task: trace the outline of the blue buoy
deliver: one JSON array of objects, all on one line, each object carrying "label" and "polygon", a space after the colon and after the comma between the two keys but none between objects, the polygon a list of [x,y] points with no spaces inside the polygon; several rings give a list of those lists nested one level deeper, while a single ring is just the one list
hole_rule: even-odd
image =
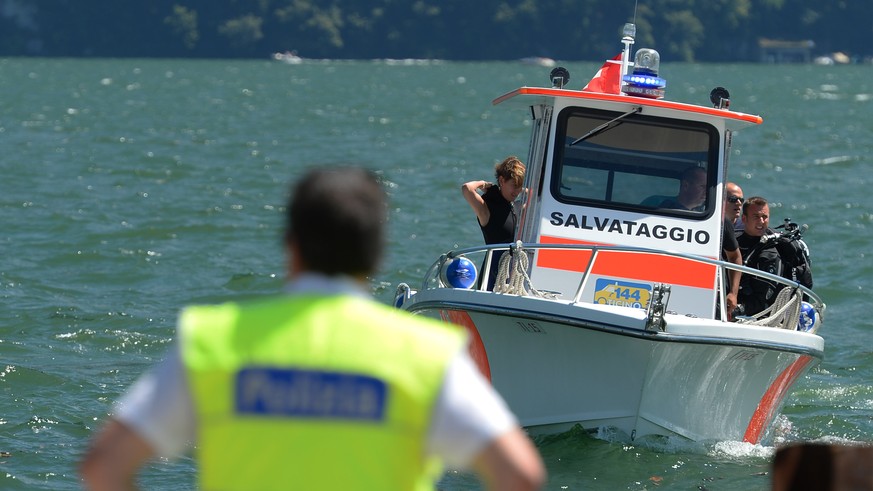
[{"label": "blue buoy", "polygon": [[477,272],[476,267],[470,260],[463,256],[458,256],[445,263],[442,269],[442,279],[445,284],[454,288],[469,289],[475,284],[477,277]]},{"label": "blue buoy", "polygon": [[405,303],[411,296],[413,292],[407,283],[400,283],[396,291],[395,295],[394,304],[395,308],[402,308]]},{"label": "blue buoy", "polygon": [[817,313],[814,308],[810,303],[804,301],[801,303],[801,307],[797,330],[807,332],[812,330],[816,324],[817,320]]}]

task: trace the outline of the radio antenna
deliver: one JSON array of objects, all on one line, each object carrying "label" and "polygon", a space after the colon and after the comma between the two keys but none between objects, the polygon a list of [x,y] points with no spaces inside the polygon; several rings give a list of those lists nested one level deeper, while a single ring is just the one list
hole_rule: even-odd
[{"label": "radio antenna", "polygon": [[633,17],[633,24],[637,23],[636,22],[636,17],[638,2],[638,0],[635,0],[635,3]]}]

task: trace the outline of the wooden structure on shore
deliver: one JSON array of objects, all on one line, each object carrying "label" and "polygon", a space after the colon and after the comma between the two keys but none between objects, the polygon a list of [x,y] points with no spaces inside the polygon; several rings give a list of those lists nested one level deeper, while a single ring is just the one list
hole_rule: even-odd
[{"label": "wooden structure on shore", "polygon": [[762,38],[758,41],[760,52],[760,60],[764,63],[810,63],[812,58],[812,50],[815,46],[814,41],[810,40],[793,41],[779,40]]}]

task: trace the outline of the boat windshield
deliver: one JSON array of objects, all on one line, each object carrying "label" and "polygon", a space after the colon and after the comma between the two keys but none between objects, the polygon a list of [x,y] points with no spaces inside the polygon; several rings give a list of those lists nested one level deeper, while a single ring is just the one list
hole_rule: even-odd
[{"label": "boat windshield", "polygon": [[558,140],[565,143],[556,149],[552,180],[552,194],[561,202],[704,219],[715,210],[714,189],[717,177],[719,139],[717,128],[705,123],[652,117],[639,114],[625,114],[621,121],[600,131],[595,130],[622,115],[621,113],[573,107],[563,110],[558,119]]}]

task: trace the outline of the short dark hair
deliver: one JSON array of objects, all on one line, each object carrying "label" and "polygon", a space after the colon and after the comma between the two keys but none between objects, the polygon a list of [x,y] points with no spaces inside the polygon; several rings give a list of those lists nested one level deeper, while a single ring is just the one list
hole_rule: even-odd
[{"label": "short dark hair", "polygon": [[755,196],[745,200],[742,206],[742,215],[746,217],[748,208],[752,205],[759,206],[763,206],[768,205],[768,201],[764,198],[759,196]]},{"label": "short dark hair", "polygon": [[297,244],[301,258],[307,270],[329,275],[370,275],[376,271],[382,256],[387,212],[385,193],[374,173],[362,168],[348,166],[315,169],[308,172],[295,184],[287,209],[286,240]]},{"label": "short dark hair", "polygon": [[680,176],[680,181],[686,182],[690,182],[698,173],[702,174],[706,176],[708,171],[705,168],[697,166],[686,167],[681,173]]}]

